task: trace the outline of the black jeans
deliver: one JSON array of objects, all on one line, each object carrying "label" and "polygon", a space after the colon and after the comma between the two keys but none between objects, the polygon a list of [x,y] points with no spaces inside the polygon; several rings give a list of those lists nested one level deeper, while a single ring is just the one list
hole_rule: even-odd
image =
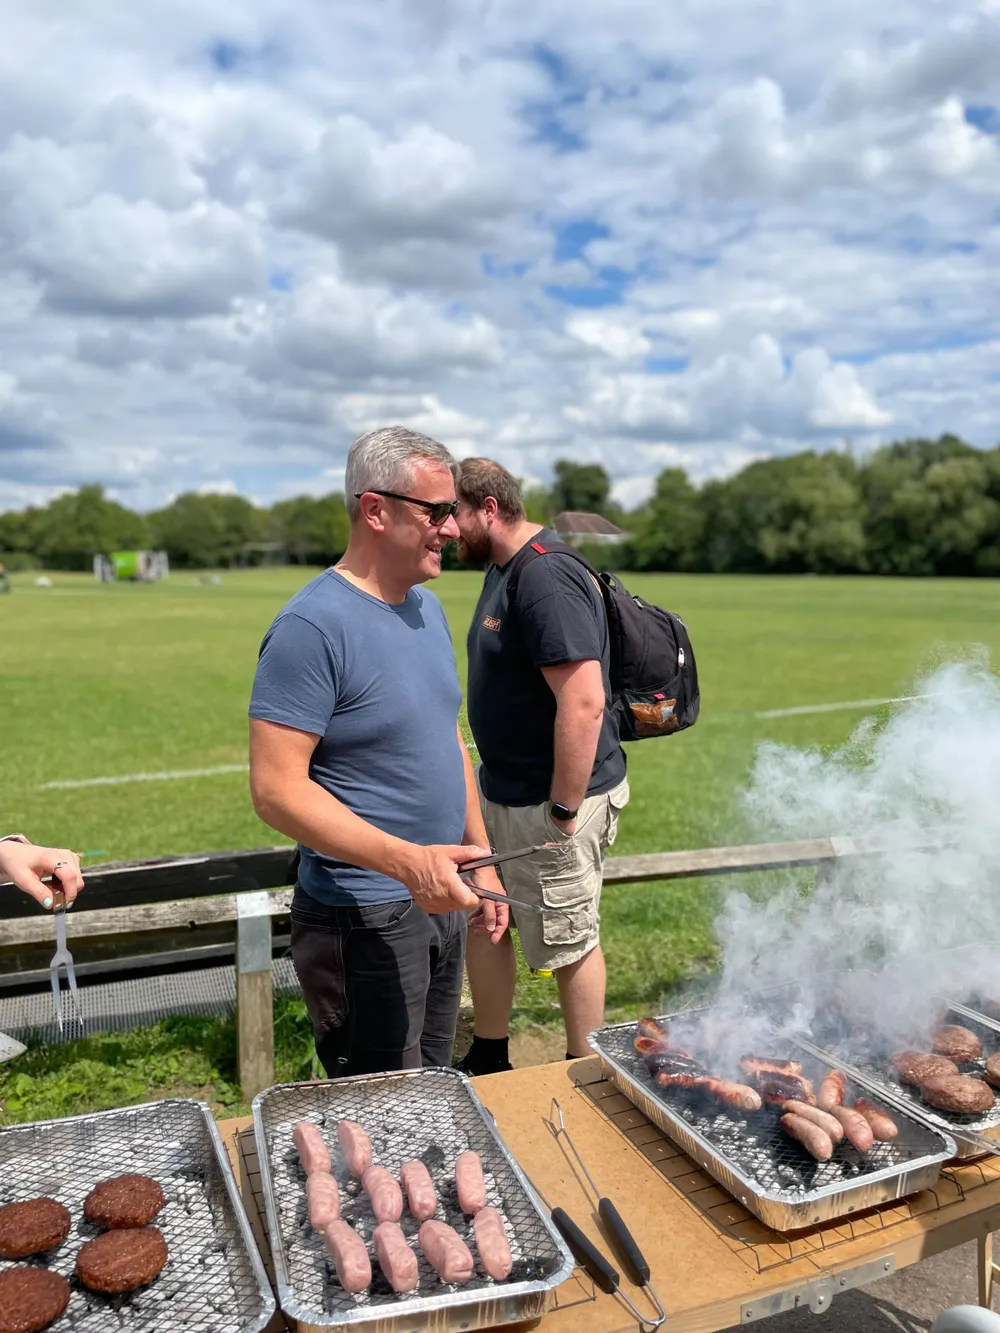
[{"label": "black jeans", "polygon": [[328,1077],[450,1064],[462,988],[467,920],[463,912],[429,916],[410,899],[363,907],[331,907],[314,900],[296,884],[291,910],[291,954],[314,1030],[318,1056]]}]

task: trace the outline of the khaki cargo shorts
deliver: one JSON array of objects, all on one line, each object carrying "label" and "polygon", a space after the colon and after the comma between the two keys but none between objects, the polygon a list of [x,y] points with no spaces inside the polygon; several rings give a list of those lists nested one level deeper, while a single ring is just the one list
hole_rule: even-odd
[{"label": "khaki cargo shorts", "polygon": [[526,961],[535,970],[553,970],[575,963],[599,944],[599,914],[604,852],[616,839],[619,815],[629,801],[629,785],[625,779],[609,792],[586,799],[580,809],[576,833],[569,839],[550,818],[549,803],[524,807],[504,806],[487,801],[479,787],[480,802],[488,838],[499,853],[538,843],[555,842],[557,846],[497,868],[508,895],[561,911],[538,913],[510,908]]}]

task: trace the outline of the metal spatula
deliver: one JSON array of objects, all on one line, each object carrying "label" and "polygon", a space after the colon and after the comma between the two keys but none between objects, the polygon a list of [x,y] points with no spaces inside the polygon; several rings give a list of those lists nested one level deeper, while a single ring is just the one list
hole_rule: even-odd
[{"label": "metal spatula", "polygon": [[56,950],[52,958],[49,971],[56,1018],[61,1035],[64,1029],[59,972],[61,966],[65,967],[67,981],[72,999],[73,1021],[83,1024],[73,960],[67,946],[66,923],[66,901],[64,891],[57,887],[54,877],[50,886],[53,894],[53,912],[55,927]]}]

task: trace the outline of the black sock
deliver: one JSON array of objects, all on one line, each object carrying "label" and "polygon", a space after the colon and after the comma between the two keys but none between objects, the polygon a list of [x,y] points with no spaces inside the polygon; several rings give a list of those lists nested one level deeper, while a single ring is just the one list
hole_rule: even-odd
[{"label": "black sock", "polygon": [[585,1058],[585,1057],[572,1054],[571,1052],[567,1050],[564,1057],[566,1061],[574,1060],[580,1058]]},{"label": "black sock", "polygon": [[509,1038],[489,1039],[474,1035],[471,1047],[459,1065],[465,1072],[476,1075],[505,1071],[510,1068],[509,1053]]}]

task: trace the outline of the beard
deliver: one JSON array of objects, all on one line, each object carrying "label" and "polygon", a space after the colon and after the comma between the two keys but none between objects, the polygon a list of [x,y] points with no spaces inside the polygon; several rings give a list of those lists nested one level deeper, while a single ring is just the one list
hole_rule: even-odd
[{"label": "beard", "polygon": [[459,561],[464,564],[489,564],[491,556],[491,545],[488,525],[484,522],[478,521],[473,525],[467,525],[459,538],[457,550]]}]

